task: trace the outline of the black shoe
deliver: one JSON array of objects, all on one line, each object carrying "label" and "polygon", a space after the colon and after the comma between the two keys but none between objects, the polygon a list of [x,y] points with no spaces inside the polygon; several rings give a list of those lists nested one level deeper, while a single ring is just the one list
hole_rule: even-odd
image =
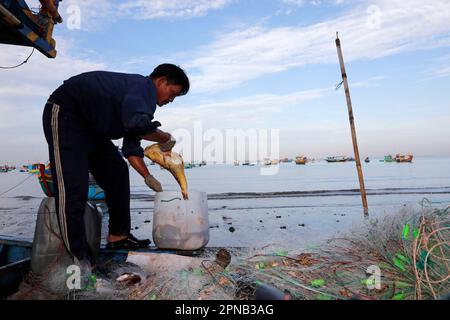
[{"label": "black shoe", "polygon": [[115,242],[109,242],[106,246],[107,249],[131,249],[148,248],[151,242],[149,239],[140,240],[136,238],[131,234],[129,234],[129,236],[125,239]]}]

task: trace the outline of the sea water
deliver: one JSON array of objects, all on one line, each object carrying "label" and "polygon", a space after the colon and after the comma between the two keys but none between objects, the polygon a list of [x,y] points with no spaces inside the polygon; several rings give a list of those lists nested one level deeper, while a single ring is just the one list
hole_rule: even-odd
[{"label": "sea water", "polygon": [[[359,186],[355,162],[333,163],[320,161],[304,165],[292,163],[281,163],[275,175],[261,175],[262,166],[209,165],[185,170],[189,189],[202,191],[208,194],[210,234],[209,246],[235,245],[242,246],[257,244],[264,240],[299,245],[327,237],[336,231],[345,231],[364,220],[360,194],[345,190],[357,190]],[[385,163],[375,159],[362,165],[368,196],[370,218],[375,218],[397,212],[406,206],[419,206],[425,198],[435,207],[444,207],[450,205],[450,158],[424,158],[416,157],[413,163]],[[19,172],[0,173],[0,194],[14,186],[18,186],[0,197],[0,234],[32,240],[38,207],[44,195],[35,176]],[[155,193],[146,186],[142,178],[130,167],[132,233],[140,238],[151,238],[154,208],[153,197]],[[149,170],[161,183],[165,191],[180,191],[178,184],[168,170],[161,170],[158,165],[149,165]],[[102,234],[104,240],[107,234],[108,216],[105,215]]]}]

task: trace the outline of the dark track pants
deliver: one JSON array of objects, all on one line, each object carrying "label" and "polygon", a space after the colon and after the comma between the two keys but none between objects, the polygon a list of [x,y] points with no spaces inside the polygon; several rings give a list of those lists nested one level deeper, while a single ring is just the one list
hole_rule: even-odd
[{"label": "dark track pants", "polygon": [[57,214],[62,238],[69,253],[80,260],[87,259],[93,261],[93,256],[86,239],[84,220],[84,212],[88,193],[89,171],[91,172],[98,184],[105,192],[106,201],[109,211],[109,233],[116,235],[128,235],[130,231],[130,191],[128,166],[118,151],[116,146],[108,139],[98,137],[90,130],[80,114],[75,111],[73,107],[48,103],[44,107],[43,120],[43,128],[48,145],[54,188]]}]

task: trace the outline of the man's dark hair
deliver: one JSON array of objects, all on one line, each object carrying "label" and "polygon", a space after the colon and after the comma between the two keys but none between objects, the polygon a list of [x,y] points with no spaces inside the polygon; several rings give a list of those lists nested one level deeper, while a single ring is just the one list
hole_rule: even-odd
[{"label": "man's dark hair", "polygon": [[169,84],[182,86],[182,90],[180,95],[184,95],[188,93],[190,87],[190,83],[188,78],[183,69],[175,65],[171,64],[162,64],[157,66],[154,70],[149,76],[153,79],[157,79],[165,76]]}]

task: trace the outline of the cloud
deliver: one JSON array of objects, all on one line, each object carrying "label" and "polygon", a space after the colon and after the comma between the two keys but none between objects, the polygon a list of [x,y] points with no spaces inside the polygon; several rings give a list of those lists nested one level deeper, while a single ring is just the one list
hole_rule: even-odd
[{"label": "cloud", "polygon": [[[57,59],[48,59],[36,50],[27,63],[18,68],[9,70],[0,70],[0,128],[2,135],[0,150],[8,150],[7,154],[2,152],[2,158],[6,161],[17,161],[29,158],[31,148],[33,150],[32,159],[39,159],[45,162],[47,150],[42,130],[42,113],[44,105],[49,95],[66,79],[76,74],[92,70],[105,69],[104,63],[81,59],[70,55],[72,44],[60,39],[56,39],[59,52]],[[0,59],[2,66],[12,66],[24,61],[31,51],[30,48],[16,46],[0,45]]]},{"label": "cloud", "polygon": [[304,5],[305,4],[305,0],[282,0],[282,2],[288,5],[291,5],[296,7],[300,7]]},{"label": "cloud", "polygon": [[94,1],[90,0],[68,0],[61,3],[61,15],[66,19],[67,25],[76,23],[79,18],[79,29],[86,31],[93,31],[106,28],[109,23],[115,21],[116,17],[118,14],[117,9],[118,5],[114,1],[106,0],[98,0]]},{"label": "cloud", "polygon": [[436,65],[438,65],[430,70],[425,71],[425,76],[424,81],[450,77],[450,55],[444,55],[437,59],[436,60]]},{"label": "cloud", "polygon": [[[48,59],[36,50],[27,63],[18,68],[9,70],[1,70],[2,76],[0,79],[0,90],[13,102],[16,97],[25,95],[30,96],[43,97],[47,96],[66,79],[69,77],[82,72],[101,69],[105,67],[103,63],[80,59],[70,55],[70,44],[64,41],[57,40],[57,44],[59,52],[57,59]],[[29,48],[5,45],[0,45],[1,49],[0,54],[0,59],[3,65],[14,65],[24,60],[29,53]]]},{"label": "cloud", "polygon": [[[119,5],[114,1],[108,0],[98,0],[94,1],[90,0],[65,0],[59,4],[59,12],[64,20],[64,25],[59,25],[55,28],[64,28],[62,27],[71,28],[75,22],[78,25],[73,29],[79,29],[83,31],[93,31],[105,28],[108,22],[114,21],[114,20],[119,13],[118,8]],[[34,12],[38,12],[40,7],[39,0],[26,0],[27,4]]]},{"label": "cloud", "polygon": [[[316,114],[318,110],[310,109],[312,103],[325,98],[334,93],[333,87],[291,93],[283,95],[269,94],[255,95],[241,98],[216,102],[205,102],[195,107],[182,105],[176,107],[168,106],[158,110],[154,117],[164,125],[162,129],[172,132],[178,129],[185,129],[193,136],[195,123],[200,122],[204,133],[210,128],[219,129],[224,135],[227,129],[280,129],[280,148],[281,155],[291,157],[300,154],[317,157],[329,156],[335,154],[352,154],[353,150],[351,137],[349,129],[346,108],[342,105],[342,119],[336,119],[325,114],[321,115],[320,119],[310,120],[310,114]],[[413,152],[417,155],[449,155],[449,141],[450,128],[444,124],[448,122],[449,116],[440,116],[424,118],[418,123],[414,123],[414,117],[404,117],[403,121],[395,120],[395,125],[376,121],[372,118],[364,118],[357,122],[359,140],[361,153],[367,156],[383,156],[385,152]],[[384,78],[379,75],[361,83],[368,83],[380,81]],[[344,101],[343,92],[340,99]],[[433,144],[428,143],[433,140]],[[421,135],[417,136],[418,131]]]},{"label": "cloud", "polygon": [[266,127],[271,123],[277,125],[274,121],[277,116],[281,116],[287,112],[291,108],[299,108],[308,102],[322,98],[327,93],[333,92],[332,88],[317,89],[291,93],[283,95],[271,94],[263,94],[244,97],[237,99],[228,100],[217,102],[204,102],[194,107],[190,105],[182,105],[173,108],[167,107],[158,110],[155,116],[165,127],[172,130],[177,128],[190,129],[195,121],[201,121],[208,127],[221,129],[226,128],[241,128],[251,124],[252,127]]},{"label": "cloud", "polygon": [[[11,150],[4,145],[14,146],[19,144],[25,151],[28,146],[44,141],[42,133],[42,110],[49,95],[66,79],[78,73],[105,68],[103,63],[75,57],[72,53],[77,51],[72,42],[56,37],[58,54],[56,59],[48,59],[36,50],[26,64],[14,69],[0,70],[0,110],[1,114],[0,121],[0,128],[3,137],[8,137],[0,142],[1,150]],[[0,60],[2,66],[11,66],[19,64],[27,58],[32,49],[27,47],[15,46],[0,44]],[[38,1],[27,1],[30,7],[36,9],[39,5]],[[14,153],[8,153],[9,157]]]},{"label": "cloud", "polygon": [[244,82],[266,75],[312,64],[324,64],[337,63],[336,48],[334,43],[336,31],[340,32],[343,43],[346,61],[374,59],[409,51],[433,48],[450,45],[450,2],[446,0],[437,0],[432,3],[416,0],[406,2],[398,0],[379,0],[377,1],[365,1],[344,16],[305,27],[280,27],[270,28],[263,26],[254,26],[220,35],[211,43],[201,47],[192,53],[193,58],[186,64],[192,76],[193,90],[199,92],[207,92],[233,88]]},{"label": "cloud", "polygon": [[283,3],[292,6],[297,7],[301,7],[307,4],[318,6],[326,4],[336,5],[340,5],[347,1],[345,0],[308,0],[310,1],[302,0],[282,0]]},{"label": "cloud", "polygon": [[428,73],[427,77],[423,80],[431,80],[443,78],[450,77],[450,66],[449,64],[445,64]]},{"label": "cloud", "polygon": [[350,84],[350,87],[355,88],[359,87],[360,88],[368,88],[379,87],[382,81],[386,80],[386,77],[384,76],[375,76],[363,81],[354,82]]},{"label": "cloud", "polygon": [[[91,31],[104,30],[109,24],[121,19],[134,19],[145,20],[168,19],[187,19],[205,16],[211,11],[219,10],[224,8],[235,0],[130,0],[126,1],[112,0],[66,0],[61,3],[59,9],[60,13],[65,20],[64,27],[73,30]],[[38,9],[40,5],[38,0],[29,0],[28,3],[31,8]],[[62,26],[57,27],[62,28]]]},{"label": "cloud", "polygon": [[210,11],[222,9],[232,1],[230,0],[140,0],[136,1],[129,1],[120,5],[119,10],[124,14],[139,19],[160,19],[171,18],[175,19],[180,18],[190,18],[204,16]]},{"label": "cloud", "polygon": [[433,66],[429,67],[426,68],[423,72],[422,79],[419,80],[419,82],[428,81],[432,80],[445,78],[450,77],[450,55],[446,54],[448,55],[443,55],[439,57],[435,58],[431,60]]}]

